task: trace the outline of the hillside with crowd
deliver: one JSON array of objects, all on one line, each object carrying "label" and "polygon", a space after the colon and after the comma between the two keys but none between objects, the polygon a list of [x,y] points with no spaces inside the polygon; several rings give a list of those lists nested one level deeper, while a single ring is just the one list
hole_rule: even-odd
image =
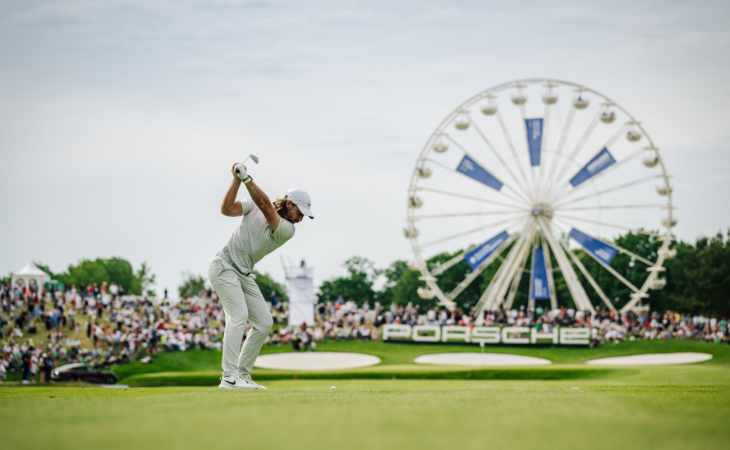
[{"label": "hillside with crowd", "polygon": [[[200,295],[176,301],[121,295],[117,286],[104,284],[77,288],[44,290],[32,285],[16,285],[7,282],[0,285],[0,382],[10,373],[19,374],[22,379],[48,381],[53,368],[68,362],[83,362],[98,367],[136,360],[147,361],[160,351],[185,351],[191,349],[220,349],[224,322],[223,310],[214,292],[204,289]],[[538,327],[545,330],[555,326],[587,327],[592,330],[594,344],[632,339],[691,339],[721,343],[730,343],[727,319],[686,314],[669,311],[619,314],[613,311],[599,311],[595,314],[565,308],[529,311],[518,309],[486,312],[482,317],[474,317],[458,309],[451,311],[444,308],[421,310],[415,302],[404,305],[358,304],[340,299],[315,305],[315,322],[289,328],[287,303],[272,299],[273,326],[270,345],[290,345],[297,350],[314,349],[321,341],[346,339],[379,340],[381,326],[386,324],[431,325],[496,325]]]}]

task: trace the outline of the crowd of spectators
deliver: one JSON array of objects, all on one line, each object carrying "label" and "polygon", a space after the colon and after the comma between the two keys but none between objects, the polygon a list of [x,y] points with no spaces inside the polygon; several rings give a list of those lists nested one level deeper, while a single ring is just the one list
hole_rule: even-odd
[{"label": "crowd of spectators", "polygon": [[152,300],[145,297],[121,296],[117,287],[104,284],[81,290],[72,287],[67,290],[42,290],[33,285],[19,287],[4,282],[0,288],[0,381],[10,371],[21,372],[24,380],[36,379],[40,372],[41,379],[48,380],[49,368],[68,362],[81,362],[99,366],[151,357],[160,350],[183,351],[192,348],[219,349],[222,335],[223,311],[218,302],[211,299],[213,293],[172,303],[166,299]]},{"label": "crowd of spectators", "polygon": [[[223,310],[214,292],[207,290],[198,297],[171,302],[167,298],[153,299],[121,295],[116,285],[91,285],[84,289],[42,290],[33,285],[16,287],[8,283],[0,283],[0,381],[4,380],[8,372],[21,373],[23,380],[49,380],[52,368],[68,362],[82,362],[98,366],[134,360],[148,360],[161,350],[182,351],[194,348],[207,349],[220,349],[224,322]],[[553,326],[591,327],[594,343],[617,342],[629,339],[666,339],[681,338],[729,343],[728,320],[673,312],[620,313],[600,310],[595,313],[565,309],[527,311],[523,308],[490,312],[476,318],[457,309],[453,311],[442,308],[420,311],[415,304],[383,306],[377,303],[357,306],[356,302],[340,300],[316,304],[313,323],[288,328],[287,303],[275,301],[271,308],[274,321],[270,342],[274,345],[290,345],[297,350],[310,350],[325,339],[379,340],[381,327],[386,324],[431,325],[493,325],[539,327],[546,330]]]},{"label": "crowd of spectators", "polygon": [[[271,336],[274,343],[302,340],[315,344],[324,339],[379,339],[381,326],[385,324],[487,326],[514,326],[535,327],[547,332],[554,326],[591,328],[594,346],[604,342],[615,342],[638,339],[673,339],[682,338],[721,343],[730,343],[730,333],[727,320],[695,314],[685,314],[669,311],[663,313],[646,311],[641,313],[628,312],[623,314],[616,311],[600,309],[594,313],[561,307],[553,310],[537,307],[534,312],[522,308],[507,310],[487,311],[480,317],[471,316],[458,309],[451,311],[445,308],[430,309],[422,313],[414,304],[382,306],[377,303],[372,307],[367,303],[360,307],[353,302],[340,301],[316,305],[314,324],[294,329],[281,329],[278,335]],[[280,314],[285,315],[284,304]]]}]

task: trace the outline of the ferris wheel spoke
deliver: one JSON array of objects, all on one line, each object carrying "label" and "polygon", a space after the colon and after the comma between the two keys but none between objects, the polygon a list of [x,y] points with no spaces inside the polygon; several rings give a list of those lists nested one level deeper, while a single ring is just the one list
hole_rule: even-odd
[{"label": "ferris wheel spoke", "polygon": [[569,162],[574,160],[577,155],[583,148],[595,129],[600,120],[600,112],[599,110],[586,128],[573,149],[566,159],[558,166],[560,167],[554,180],[559,183],[559,181],[569,166]]},{"label": "ferris wheel spoke", "polygon": [[[615,170],[639,156],[645,150],[639,149],[622,160],[614,163],[597,173],[590,175],[585,181],[590,180],[594,182],[602,176]],[[587,183],[583,182],[574,186],[572,190],[567,191],[568,187],[571,186],[571,182],[566,182],[556,194],[554,198],[553,202],[559,202],[568,196],[563,192],[573,193],[587,185]]]},{"label": "ferris wheel spoke", "polygon": [[619,229],[625,231],[631,231],[630,228],[623,225],[614,224],[595,220],[582,218],[570,215],[567,215],[560,213],[555,212],[555,216],[559,218],[574,220],[576,221],[590,223],[595,225],[599,225]]},{"label": "ferris wheel spoke", "polygon": [[[460,176],[465,176],[481,185],[482,187],[489,188],[489,192],[496,192],[508,198],[519,205],[525,202],[517,198],[501,189],[496,189],[492,186],[488,186],[484,183],[476,180],[474,178],[464,174],[464,173],[459,171],[431,158],[423,158],[422,161],[430,163],[446,171],[457,174]],[[497,181],[509,189],[509,185],[504,185],[498,179]]]},{"label": "ferris wheel spoke", "polygon": [[504,241],[493,251],[491,255],[484,260],[476,269],[471,272],[452,290],[446,296],[450,301],[454,301],[469,285],[481,275],[502,252],[506,248],[517,238],[513,235]]},{"label": "ferris wheel spoke", "polygon": [[[526,185],[522,185],[514,173],[502,157],[477,123],[477,122],[469,119],[473,127],[484,142],[510,176],[519,190],[520,190],[519,196],[527,203],[529,203],[527,186]],[[460,144],[447,135],[447,138],[463,149]]]},{"label": "ferris wheel spoke", "polygon": [[[496,116],[504,137],[513,156],[517,165],[520,174],[523,180],[525,186],[529,186],[529,183],[522,167],[520,160],[513,143],[510,133],[505,124],[501,114],[499,110],[496,112]],[[529,196],[529,192],[527,190],[530,203],[534,202],[534,198]]]},{"label": "ferris wheel spoke", "polygon": [[568,194],[563,197],[564,199],[561,203],[557,203],[554,208],[558,209],[562,206],[575,203],[608,193],[614,192],[631,187],[664,177],[661,175],[652,175],[650,176],[644,177],[609,188],[597,191],[591,194],[585,195],[574,199],[566,200],[576,191],[569,191]]},{"label": "ferris wheel spoke", "polygon": [[421,245],[422,249],[428,247],[459,238],[495,227],[496,226],[502,225],[513,222],[523,219],[523,215],[520,216],[497,221],[493,222],[474,228],[461,232],[453,234],[427,242]]},{"label": "ferris wheel spoke", "polygon": [[489,200],[482,197],[471,196],[449,191],[438,189],[421,187],[417,187],[416,190],[418,191],[429,192],[451,197],[456,198],[460,198],[470,200],[481,203],[489,204],[507,207],[514,207],[515,204],[504,203],[493,200]]},{"label": "ferris wheel spoke", "polygon": [[[621,136],[628,127],[628,125],[624,125],[624,126],[618,129],[614,134],[610,136],[608,140],[602,145],[599,148],[608,152],[608,149],[613,146],[617,139],[621,137]],[[562,185],[563,179],[566,171],[568,167],[566,164],[562,173],[557,176],[556,179],[557,185]],[[571,155],[570,160],[574,159],[578,152],[576,152]],[[598,174],[593,175],[597,176]],[[609,166],[607,169],[611,167]]]},{"label": "ferris wheel spoke", "polygon": [[623,276],[610,266],[605,264],[601,260],[597,258],[590,252],[584,252],[587,254],[602,267],[632,291],[636,293],[640,292],[640,289],[634,285]]},{"label": "ferris wheel spoke", "polygon": [[607,307],[612,311],[616,311],[616,309],[608,297],[601,288],[595,280],[587,270],[578,257],[568,248],[562,243],[560,244],[564,246],[565,251],[570,257],[574,264],[580,271]]},{"label": "ferris wheel spoke", "polygon": [[548,244],[556,258],[559,268],[577,308],[595,312],[593,307],[571,264],[562,248],[555,238],[549,225],[541,217],[538,221],[543,237],[547,240]]},{"label": "ferris wheel spoke", "polygon": [[414,221],[426,219],[457,218],[460,217],[470,217],[489,216],[524,213],[529,210],[516,208],[514,210],[500,211],[467,212],[449,213],[430,214],[414,215],[413,218]]},{"label": "ferris wheel spoke", "polygon": [[534,187],[536,199],[539,192],[542,188],[545,162],[547,162],[547,158],[542,158],[542,154],[547,155],[546,149],[549,147],[548,134],[550,127],[550,118],[551,104],[546,102],[543,116],[544,118],[544,124],[542,132],[540,150],[541,148],[541,161],[538,167],[538,172],[536,181]]},{"label": "ferris wheel spoke", "polygon": [[606,243],[591,236],[586,235],[574,228],[569,235],[569,236],[581,246],[584,252],[617,279],[634,292],[639,292],[640,290],[619,273],[612,267],[610,266],[610,262],[614,257],[610,255],[599,258],[600,254],[595,249],[596,243],[602,243],[608,247],[603,247],[603,254],[612,253],[610,254],[615,255],[616,251],[615,247],[611,244]]},{"label": "ferris wheel spoke", "polygon": [[434,267],[430,271],[431,275],[437,276],[443,273],[463,260],[465,251],[463,250],[458,251],[453,257],[446,261]]},{"label": "ferris wheel spoke", "polygon": [[[630,296],[631,300],[627,304],[622,307],[620,311],[622,314],[628,311],[633,310],[636,305],[643,299],[649,297],[649,295],[643,291],[641,292],[635,293]],[[648,280],[644,283],[648,282]]]},{"label": "ferris wheel spoke", "polygon": [[[619,252],[639,261],[648,266],[653,266],[655,263],[619,245],[612,241],[607,240],[596,237],[592,237],[595,239],[618,250]],[[556,220],[556,224],[561,230],[561,231],[567,235],[569,234],[568,228],[573,228],[569,226],[566,228],[557,223],[561,220]]]},{"label": "ferris wheel spoke", "polygon": [[664,209],[670,208],[665,204],[628,204],[626,205],[603,205],[587,207],[572,207],[566,208],[562,207],[554,209],[557,211],[581,211],[604,210],[629,209],[651,209],[655,208]]},{"label": "ferris wheel spoke", "polygon": [[549,193],[553,187],[553,180],[552,176],[558,168],[559,161],[558,155],[562,155],[566,140],[572,126],[575,113],[575,108],[570,108],[568,115],[561,132],[560,138],[557,145],[555,148],[555,156],[553,159],[549,169],[547,172],[547,180],[548,184],[546,189]]}]

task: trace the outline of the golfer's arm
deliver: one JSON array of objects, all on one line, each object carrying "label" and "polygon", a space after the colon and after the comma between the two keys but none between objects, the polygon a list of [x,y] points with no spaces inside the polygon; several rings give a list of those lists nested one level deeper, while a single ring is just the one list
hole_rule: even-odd
[{"label": "golfer's arm", "polygon": [[268,197],[256,184],[253,180],[251,180],[244,184],[250,195],[253,201],[264,215],[272,230],[276,230],[280,219],[278,214],[274,208],[273,205]]},{"label": "golfer's arm", "polygon": [[243,208],[241,203],[235,200],[239,189],[241,182],[237,177],[234,177],[224,197],[220,210],[223,215],[231,217],[242,216],[243,214]]}]

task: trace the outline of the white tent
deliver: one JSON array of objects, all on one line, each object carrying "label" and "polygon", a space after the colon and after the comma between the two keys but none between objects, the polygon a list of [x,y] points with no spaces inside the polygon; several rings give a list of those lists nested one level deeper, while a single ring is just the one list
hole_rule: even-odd
[{"label": "white tent", "polygon": [[23,268],[11,274],[12,285],[21,285],[26,286],[30,284],[31,280],[35,281],[37,287],[42,288],[48,279],[48,275],[44,272],[37,268],[34,264],[28,263]]},{"label": "white tent", "polygon": [[311,326],[314,321],[314,306],[316,299],[314,293],[313,268],[307,266],[303,259],[298,266],[284,264],[285,273],[287,284],[287,290],[289,297],[289,326],[297,326],[304,322]]}]

